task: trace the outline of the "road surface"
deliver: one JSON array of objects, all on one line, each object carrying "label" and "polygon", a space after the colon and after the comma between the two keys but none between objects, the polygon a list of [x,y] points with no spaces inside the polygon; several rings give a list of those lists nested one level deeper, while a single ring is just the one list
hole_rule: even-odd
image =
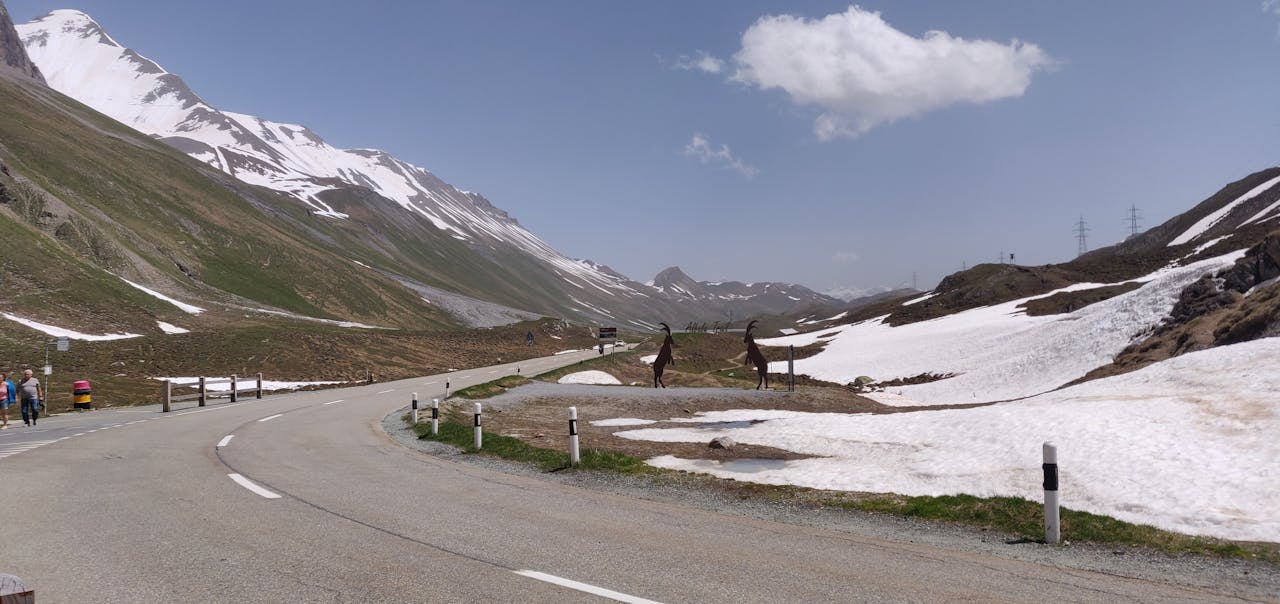
[{"label": "road surface", "polygon": [[166,415],[151,407],[49,417],[35,429],[0,431],[0,506],[11,520],[0,534],[0,571],[20,576],[42,602],[608,602],[1066,601],[1232,601],[1213,593],[1090,572],[1066,570],[979,554],[770,522],[559,485],[432,457],[393,442],[381,429],[381,418],[407,404],[415,390],[424,404],[440,395],[447,378],[454,390],[516,372],[531,374],[596,356],[590,351],[442,375],[342,389],[290,394],[205,407],[179,406]]}]

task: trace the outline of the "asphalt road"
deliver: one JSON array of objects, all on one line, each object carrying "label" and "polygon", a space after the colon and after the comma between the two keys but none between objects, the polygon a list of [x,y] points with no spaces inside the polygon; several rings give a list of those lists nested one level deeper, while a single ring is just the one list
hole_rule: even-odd
[{"label": "asphalt road", "polygon": [[[11,520],[0,533],[0,571],[16,575],[37,591],[37,602],[349,602],[646,602],[1068,601],[1231,601],[1213,593],[1102,574],[1060,569],[985,555],[758,520],[564,486],[431,457],[393,442],[381,429],[382,417],[405,406],[415,390],[424,406],[449,380],[454,389],[515,372],[514,364],[409,380],[195,407],[188,405],[166,414],[143,408],[54,417],[35,428],[0,431],[0,506]],[[572,363],[596,353],[584,352],[518,363],[525,375]]]}]

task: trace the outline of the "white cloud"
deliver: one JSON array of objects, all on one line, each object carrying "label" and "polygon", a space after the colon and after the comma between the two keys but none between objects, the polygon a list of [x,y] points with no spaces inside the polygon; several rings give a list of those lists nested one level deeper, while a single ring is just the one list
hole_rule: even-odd
[{"label": "white cloud", "polygon": [[832,261],[838,264],[846,264],[858,261],[860,257],[856,252],[846,251],[838,251],[832,256]]},{"label": "white cloud", "polygon": [[[1055,62],[1036,45],[1015,40],[1005,44],[987,40],[968,40],[931,30],[918,39],[889,26],[878,13],[852,6],[845,11],[815,20],[786,15],[760,17],[741,37],[742,48],[733,56],[736,68],[730,79],[765,90],[781,89],[797,104],[821,109],[813,128],[820,140],[858,136],[877,126],[963,102],[977,104],[1023,95],[1035,72],[1051,67]],[[1268,5],[1280,5],[1280,0],[1266,0]]]},{"label": "white cloud", "polygon": [[739,158],[733,156],[728,145],[720,145],[718,149],[713,147],[712,143],[702,134],[695,134],[683,150],[684,155],[696,158],[703,164],[708,164],[730,169],[738,172],[750,180],[759,173],[758,169],[745,163]]},{"label": "white cloud", "polygon": [[694,57],[690,57],[686,55],[681,55],[673,65],[674,69],[687,70],[699,70],[707,73],[718,74],[724,69],[724,61],[703,51],[697,50]]},{"label": "white cloud", "polygon": [[[1274,17],[1280,17],[1280,0],[1263,0],[1262,5],[1262,11],[1271,13]],[[1278,29],[1278,35],[1280,35],[1280,29]]]}]

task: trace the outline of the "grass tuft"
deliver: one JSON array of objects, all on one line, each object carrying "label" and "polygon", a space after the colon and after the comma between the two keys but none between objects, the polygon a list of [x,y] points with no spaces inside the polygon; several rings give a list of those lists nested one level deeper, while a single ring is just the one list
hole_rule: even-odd
[{"label": "grass tuft", "polygon": [[[822,503],[829,506],[924,519],[951,522],[991,529],[1030,540],[1042,541],[1044,536],[1043,504],[1019,498],[1007,497],[982,498],[969,495],[926,496],[872,495],[851,495],[847,497],[828,499]],[[1171,554],[1196,554],[1230,558],[1259,559],[1280,563],[1280,548],[1270,544],[1241,543],[1204,537],[1184,535],[1086,512],[1062,508],[1060,514],[1062,539],[1069,541],[1151,548]]]},{"label": "grass tuft", "polygon": [[645,464],[643,460],[620,453],[590,449],[581,450],[580,465],[570,469],[568,452],[536,447],[517,438],[489,433],[483,434],[482,449],[475,450],[473,426],[450,420],[440,422],[438,435],[430,435],[430,423],[420,423],[413,428],[420,439],[440,442],[458,447],[469,453],[479,453],[532,464],[544,471],[557,471],[566,469],[608,471],[624,474],[639,474],[652,473],[657,470]]}]

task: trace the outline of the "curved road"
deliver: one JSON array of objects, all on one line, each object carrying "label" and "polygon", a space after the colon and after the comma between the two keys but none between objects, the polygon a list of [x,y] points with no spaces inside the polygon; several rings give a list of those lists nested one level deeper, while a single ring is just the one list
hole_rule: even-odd
[{"label": "curved road", "polygon": [[[0,571],[21,576],[41,602],[313,602],[647,602],[1057,601],[1074,602],[1228,600],[1206,592],[1095,573],[1059,569],[983,555],[756,520],[557,485],[442,460],[396,444],[381,430],[381,418],[407,405],[414,390],[425,404],[440,393],[445,375],[343,389],[291,394],[161,414],[153,409],[107,411],[45,419],[35,431],[18,428],[0,433],[0,507],[11,521],[0,533]],[[448,374],[454,389],[514,372],[517,363]],[[596,355],[587,351],[519,363],[523,374],[540,372]]]}]

